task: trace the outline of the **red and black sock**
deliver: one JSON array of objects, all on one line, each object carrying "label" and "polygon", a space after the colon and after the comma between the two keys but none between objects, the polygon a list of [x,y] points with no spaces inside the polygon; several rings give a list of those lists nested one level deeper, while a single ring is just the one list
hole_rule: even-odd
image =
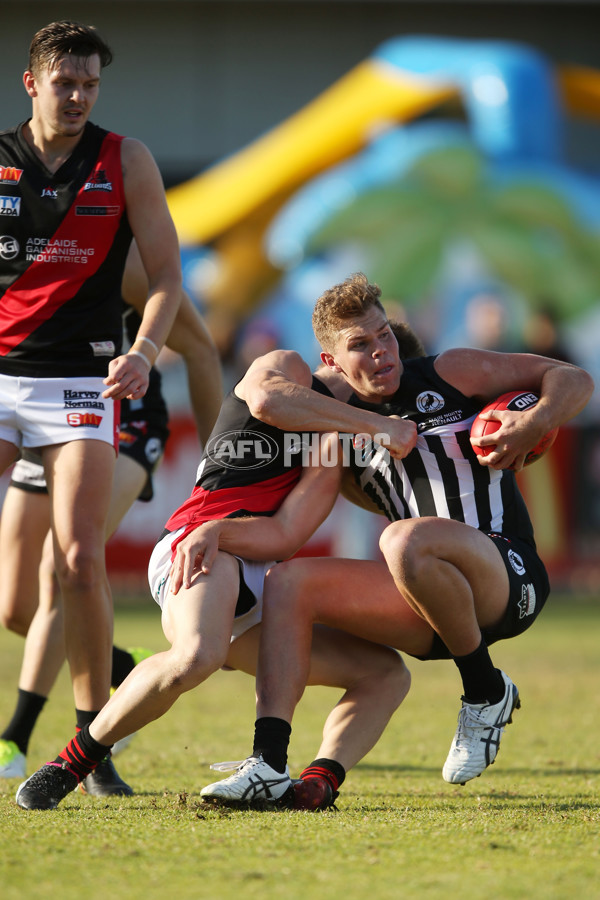
[{"label": "red and black sock", "polygon": [[345,779],[346,775],[344,767],[337,761],[325,758],[318,758],[312,762],[301,772],[299,777],[303,780],[321,778],[326,780],[330,785],[335,795]]},{"label": "red and black sock", "polygon": [[77,777],[79,781],[83,780],[110,751],[110,746],[103,745],[96,741],[89,733],[89,723],[82,727],[54,761],[58,765],[66,764],[68,769]]}]

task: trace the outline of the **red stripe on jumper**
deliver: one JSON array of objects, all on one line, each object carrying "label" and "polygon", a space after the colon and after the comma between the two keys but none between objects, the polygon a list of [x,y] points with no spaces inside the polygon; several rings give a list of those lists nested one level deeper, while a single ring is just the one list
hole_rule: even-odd
[{"label": "red stripe on jumper", "polygon": [[[111,204],[121,206],[121,216],[76,216],[76,206],[97,206],[84,191],[85,184],[91,180],[93,172],[99,169],[107,169],[121,173],[120,148],[122,137],[109,133],[103,140],[97,160],[60,225],[41,253],[49,260],[54,255],[47,250],[57,241],[76,239],[79,247],[94,247],[94,252],[86,264],[65,262],[57,264],[41,261],[34,261],[3,295],[0,311],[0,355],[5,356],[52,316],[55,311],[75,296],[85,282],[98,271],[112,245],[120,224],[124,207],[124,193],[121,176],[113,185],[118,190],[111,196]],[[55,279],[49,278],[48,265],[56,267],[53,272]],[[64,277],[60,277],[64,265]],[[115,160],[119,167],[114,170]]]}]

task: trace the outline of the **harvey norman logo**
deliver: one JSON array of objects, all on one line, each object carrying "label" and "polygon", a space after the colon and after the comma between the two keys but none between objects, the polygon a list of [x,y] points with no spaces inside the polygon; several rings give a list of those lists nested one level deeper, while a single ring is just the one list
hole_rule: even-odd
[{"label": "harvey norman logo", "polygon": [[[280,457],[280,465],[285,468],[301,465],[307,467],[321,465],[327,467],[335,467],[341,460],[345,466],[353,464],[362,467],[369,465],[369,459],[363,452],[364,441],[360,442],[354,434],[339,434],[337,442],[329,440],[326,435],[315,433],[283,433],[282,440],[278,442],[270,436],[260,432],[249,430],[245,431],[229,431],[216,435],[209,440],[206,447],[206,455],[213,463],[228,468],[250,470],[264,468]],[[387,443],[389,439],[386,434],[377,434],[373,440],[377,443]],[[370,439],[368,435],[363,437]]]}]

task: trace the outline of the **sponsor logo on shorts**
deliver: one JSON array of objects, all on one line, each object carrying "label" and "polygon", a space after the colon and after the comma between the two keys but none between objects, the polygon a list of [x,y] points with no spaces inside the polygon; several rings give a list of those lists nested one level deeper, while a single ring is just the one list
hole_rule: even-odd
[{"label": "sponsor logo on shorts", "polygon": [[13,196],[0,195],[0,216],[11,216],[15,217],[20,215],[21,197]]},{"label": "sponsor logo on shorts", "polygon": [[63,390],[64,400],[96,400],[100,395],[100,391],[84,390],[76,390],[67,389]]},{"label": "sponsor logo on shorts", "polygon": [[108,356],[113,357],[115,353],[115,346],[113,341],[100,341],[98,342],[90,342],[90,343],[94,356]]},{"label": "sponsor logo on shorts", "polygon": [[278,455],[279,449],[275,441],[266,435],[252,431],[231,431],[217,435],[208,442],[206,449],[207,456],[216,464],[235,469],[255,469],[264,467],[271,463]]},{"label": "sponsor logo on shorts", "polygon": [[20,180],[24,170],[13,167],[5,167],[0,165],[0,184],[18,184]]},{"label": "sponsor logo on shorts", "polygon": [[138,439],[135,435],[128,431],[120,430],[118,438],[119,440],[119,444],[125,446],[129,447],[136,443]]},{"label": "sponsor logo on shorts", "polygon": [[41,195],[42,198],[46,197],[52,199],[58,199],[58,193],[57,189],[51,187],[47,187],[42,190]]},{"label": "sponsor logo on shorts", "polygon": [[521,598],[518,604],[520,610],[519,617],[521,619],[534,613],[536,604],[536,594],[533,584],[522,584]]},{"label": "sponsor logo on shorts", "polygon": [[74,412],[68,414],[66,418],[68,425],[72,427],[89,427],[98,428],[102,421],[103,417],[94,413],[78,413]]},{"label": "sponsor logo on shorts", "polygon": [[511,566],[515,572],[519,575],[523,575],[526,570],[523,561],[522,557],[514,550],[510,549],[508,552],[508,558]]},{"label": "sponsor logo on shorts", "polygon": [[83,408],[98,409],[105,410],[105,404],[96,398],[100,397],[100,392],[94,391],[83,391],[63,390],[64,409],[74,409]]},{"label": "sponsor logo on shorts", "polygon": [[64,406],[65,409],[76,409],[81,408],[98,409],[105,410],[105,404],[99,401],[65,401]]},{"label": "sponsor logo on shorts", "polygon": [[117,216],[120,212],[120,206],[83,206],[77,205],[75,209],[76,216],[94,216],[98,217],[105,216]]},{"label": "sponsor logo on shorts", "polygon": [[445,401],[442,395],[434,391],[426,391],[419,394],[416,399],[416,405],[419,412],[427,414],[437,412],[445,406]]},{"label": "sponsor logo on shorts", "polygon": [[0,258],[6,260],[12,260],[18,255],[20,248],[18,241],[13,236],[4,235],[0,237]]},{"label": "sponsor logo on shorts", "polygon": [[155,464],[159,459],[162,453],[162,441],[158,438],[155,437],[148,440],[145,446],[145,454],[147,459],[151,464]]}]

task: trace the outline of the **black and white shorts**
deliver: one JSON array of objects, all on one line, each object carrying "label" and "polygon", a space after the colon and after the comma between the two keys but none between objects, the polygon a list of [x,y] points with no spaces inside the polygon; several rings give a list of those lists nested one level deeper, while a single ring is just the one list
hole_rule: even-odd
[{"label": "black and white shorts", "polygon": [[[495,544],[503,557],[509,580],[509,598],[504,616],[498,624],[490,628],[482,628],[482,636],[487,645],[517,636],[527,630],[533,623],[543,608],[550,592],[548,576],[544,565],[534,548],[528,543],[520,539],[492,533],[488,535]],[[437,633],[435,632],[431,651],[420,659],[447,659],[453,656]]]}]

